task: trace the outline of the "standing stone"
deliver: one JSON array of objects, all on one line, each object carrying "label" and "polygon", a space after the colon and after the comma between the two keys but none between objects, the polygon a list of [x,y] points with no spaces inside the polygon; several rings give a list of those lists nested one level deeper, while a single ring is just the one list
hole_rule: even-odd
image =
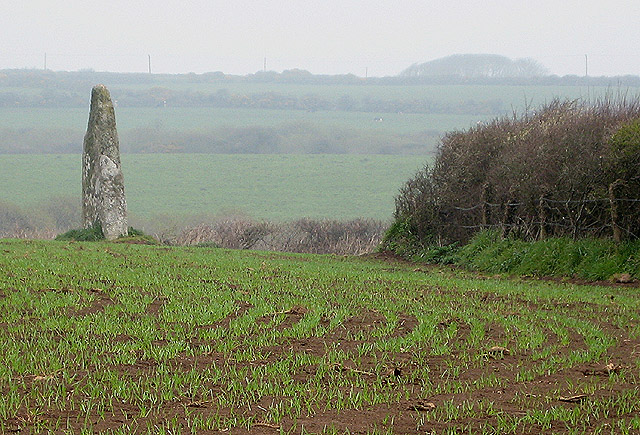
[{"label": "standing stone", "polygon": [[119,143],[116,127],[115,112],[108,89],[103,85],[97,85],[92,89],[91,104],[87,131],[84,138],[83,155],[82,189],[83,197],[83,218],[84,228],[89,228],[99,224],[106,239],[111,240],[127,234],[128,230],[124,183],[120,160]]}]

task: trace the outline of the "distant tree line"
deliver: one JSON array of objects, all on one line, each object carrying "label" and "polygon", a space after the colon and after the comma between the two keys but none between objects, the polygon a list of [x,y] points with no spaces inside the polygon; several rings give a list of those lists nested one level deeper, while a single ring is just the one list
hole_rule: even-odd
[{"label": "distant tree line", "polygon": [[[120,107],[198,107],[251,108],[314,111],[352,111],[378,113],[446,113],[480,115],[500,115],[509,109],[501,99],[471,100],[460,102],[444,102],[426,98],[382,98],[369,96],[357,97],[346,94],[332,99],[311,94],[299,96],[278,92],[237,93],[223,87],[213,92],[178,90],[166,88],[172,84],[215,84],[223,86],[235,83],[265,83],[366,86],[387,85],[407,86],[464,84],[469,85],[511,85],[602,86],[629,87],[640,86],[640,76],[606,77],[551,76],[529,73],[520,75],[505,73],[510,67],[526,71],[535,69],[535,64],[525,60],[513,61],[508,60],[462,61],[469,57],[451,57],[408,68],[401,76],[363,79],[352,75],[314,75],[304,70],[291,70],[280,73],[266,71],[244,76],[227,75],[220,73],[166,75],[144,74],[104,73],[91,71],[59,72],[36,70],[0,70],[0,107],[86,107],[87,89],[100,82],[109,83],[112,95]],[[138,85],[135,89],[126,86]]]},{"label": "distant tree line", "polygon": [[[159,87],[142,90],[132,90],[124,88],[113,88],[111,92],[119,107],[206,107],[229,108],[248,108],[311,111],[335,111],[385,113],[406,113],[492,115],[496,115],[506,111],[502,99],[479,100],[469,100],[462,102],[445,103],[426,98],[396,99],[386,99],[367,96],[358,98],[345,94],[334,101],[312,94],[297,96],[274,92],[262,92],[247,94],[230,92],[225,88],[212,93],[200,92],[180,91]],[[83,107],[87,106],[86,88],[83,92],[53,89],[43,89],[38,92],[30,93],[12,91],[0,92],[0,107],[45,107],[49,108],[66,107]]]},{"label": "distant tree line", "polygon": [[[552,75],[545,74],[535,75],[469,74],[462,74],[454,70],[444,74],[424,74],[402,73],[396,76],[362,78],[352,74],[340,75],[316,75],[304,70],[286,70],[280,73],[272,71],[262,71],[242,76],[226,74],[221,72],[176,74],[123,73],[99,72],[88,70],[71,72],[29,69],[0,70],[0,88],[42,88],[84,92],[97,83],[107,83],[111,86],[126,85],[135,85],[153,87],[168,83],[183,84],[213,84],[222,85],[236,83],[265,83],[284,84],[345,85],[361,86],[376,85],[435,85],[458,84],[500,85],[617,86],[640,86],[640,75],[629,75],[609,77],[604,76]],[[412,66],[405,71],[410,71],[417,66]]]},{"label": "distant tree line", "polygon": [[440,132],[432,131],[404,134],[382,133],[373,131],[321,127],[306,123],[291,123],[276,127],[249,126],[245,127],[224,127],[208,132],[195,132],[189,133],[149,128],[140,128],[130,130],[122,134],[123,151],[128,152],[173,152],[239,154],[283,154],[298,153],[311,154],[315,153],[326,154],[429,154],[433,151],[440,136]]},{"label": "distant tree line", "polygon": [[[352,129],[330,128],[304,123],[291,123],[276,127],[249,126],[243,127],[225,127],[202,131],[179,131],[160,128],[144,127],[119,131],[122,152],[131,153],[176,153],[265,154],[314,153],[337,154],[411,154],[420,155],[429,154],[434,150],[441,133],[436,131],[425,131],[417,133],[398,134]],[[80,152],[84,132],[68,129],[24,129],[6,128],[0,130],[0,153],[21,154],[37,154],[76,153]]]},{"label": "distant tree line", "polygon": [[385,113],[451,113],[481,115],[487,115],[503,113],[505,109],[502,100],[496,99],[483,101],[469,100],[462,103],[445,103],[426,98],[402,99],[385,99],[366,96],[359,98],[348,95],[344,95],[335,100],[326,99],[313,94],[304,95],[299,97],[275,92],[268,92],[248,94],[230,93],[226,88],[213,93],[175,91],[164,88],[153,88],[145,91],[113,90],[119,105],[133,107],[152,107],[166,104],[175,107],[201,107],[246,108],[313,111],[335,111]]}]

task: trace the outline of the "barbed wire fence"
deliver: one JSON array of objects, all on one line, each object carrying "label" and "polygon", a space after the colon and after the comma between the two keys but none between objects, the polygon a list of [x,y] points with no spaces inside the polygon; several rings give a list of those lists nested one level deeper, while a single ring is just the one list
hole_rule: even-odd
[{"label": "barbed wire fence", "polygon": [[[574,238],[585,237],[611,237],[615,242],[640,239],[640,197],[619,197],[619,191],[623,183],[617,181],[609,185],[609,197],[555,199],[549,195],[543,195],[535,200],[522,201],[518,200],[492,201],[488,193],[490,189],[485,186],[479,202],[465,206],[446,206],[441,209],[442,220],[438,225],[444,234],[455,235],[458,240],[468,239],[475,232],[486,229],[493,229],[501,231],[503,238],[509,235],[528,240],[537,240],[565,236]],[[634,196],[636,192],[627,192]]]}]

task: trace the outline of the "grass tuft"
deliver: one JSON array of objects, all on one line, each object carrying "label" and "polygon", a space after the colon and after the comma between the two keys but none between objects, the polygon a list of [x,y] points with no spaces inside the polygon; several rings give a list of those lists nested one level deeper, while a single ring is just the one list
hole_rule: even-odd
[{"label": "grass tuft", "polygon": [[[73,229],[57,236],[54,240],[61,241],[101,241],[105,239],[101,226],[96,224],[90,228],[80,229]],[[117,239],[113,242],[119,243],[142,244],[152,245],[160,243],[154,238],[145,234],[140,230],[130,227],[129,226],[127,235]]]},{"label": "grass tuft", "polygon": [[64,233],[57,236],[54,240],[61,241],[99,241],[105,239],[101,226],[96,224],[89,228],[79,229],[72,229]]}]

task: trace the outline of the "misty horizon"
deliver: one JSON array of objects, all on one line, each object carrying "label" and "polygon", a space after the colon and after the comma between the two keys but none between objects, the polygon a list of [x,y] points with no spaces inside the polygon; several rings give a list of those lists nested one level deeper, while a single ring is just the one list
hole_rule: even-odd
[{"label": "misty horizon", "polygon": [[[244,76],[266,71],[270,72],[281,73],[285,71],[298,70],[306,71],[315,75],[354,75],[358,77],[395,77],[411,66],[436,61],[453,56],[466,55],[491,55],[504,56],[496,53],[453,53],[436,59],[418,60],[401,65],[398,61],[397,69],[383,74],[375,68],[376,62],[360,62],[364,65],[374,65],[346,68],[349,63],[337,64],[332,68],[329,61],[319,62],[309,62],[313,64],[325,64],[317,69],[306,68],[301,64],[291,64],[281,68],[273,68],[273,64],[286,64],[281,59],[265,57],[256,61],[257,67],[251,71],[249,66],[243,69],[239,67],[226,69],[222,68],[215,69],[183,70],[178,68],[162,69],[172,58],[179,64],[185,64],[177,61],[182,57],[178,55],[162,56],[155,56],[150,54],[138,55],[90,55],[69,55],[45,52],[40,55],[40,65],[35,64],[14,65],[0,69],[29,69],[40,70],[44,69],[56,72],[75,72],[90,71],[116,73],[146,73],[151,72],[155,74],[193,74],[222,73],[230,75]],[[549,76],[588,76],[593,77],[640,76],[640,71],[624,72],[608,74],[598,73],[599,56],[582,55],[563,56],[571,62],[566,62],[568,66],[561,72],[553,70],[537,59],[529,57],[506,57],[513,61],[522,60],[533,60],[546,69]],[[90,63],[78,68],[65,68],[64,65],[73,65],[76,59],[85,59],[90,58],[101,59],[94,64],[113,65],[113,69],[104,69],[96,67]],[[123,59],[129,59],[126,65],[136,65],[131,68],[115,66],[116,62],[120,63]],[[244,65],[250,65],[248,60]],[[35,55],[28,58],[34,59]]]},{"label": "misty horizon", "polygon": [[613,0],[607,3],[575,0],[559,3],[551,0],[529,3],[498,0],[488,2],[466,1],[455,4],[438,0],[428,4],[415,0],[396,3],[374,0],[292,2],[284,0],[258,1],[245,0],[226,4],[197,0],[186,4],[173,0],[160,3],[115,0],[107,6],[94,0],[70,0],[61,4],[35,0],[30,2],[15,2],[5,7],[0,34],[0,69],[44,68],[59,71],[95,70],[117,72],[148,72],[148,58],[150,54],[154,73],[200,73],[221,71],[227,74],[244,75],[264,70],[277,71],[300,69],[316,74],[350,74],[375,77],[394,76],[410,66],[455,54],[497,54],[513,59],[530,58],[545,66],[552,75],[585,75],[588,54],[588,75],[593,76],[640,75],[640,59],[632,48],[640,45],[640,28],[636,22],[640,12],[640,3],[627,0]]}]

